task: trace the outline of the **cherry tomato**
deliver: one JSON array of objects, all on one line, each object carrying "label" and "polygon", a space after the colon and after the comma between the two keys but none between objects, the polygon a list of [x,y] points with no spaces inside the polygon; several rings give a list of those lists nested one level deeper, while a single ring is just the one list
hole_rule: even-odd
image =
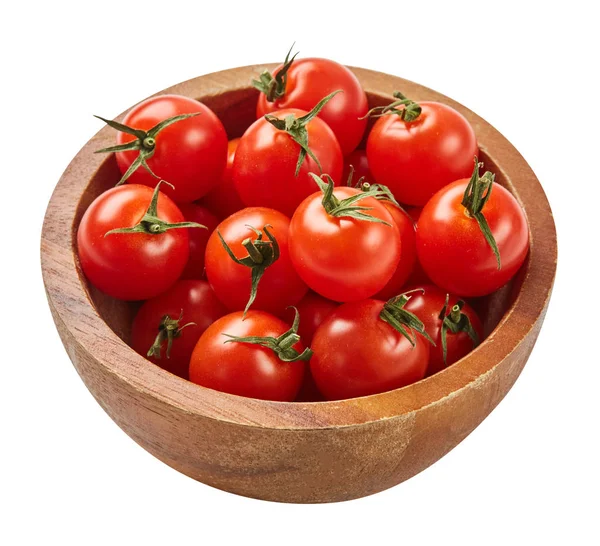
[{"label": "cherry tomato", "polygon": [[[260,118],[250,126],[241,138],[234,160],[233,169],[233,179],[239,195],[246,206],[263,206],[276,209],[291,217],[298,205],[307,197],[319,189],[309,175],[310,172],[319,173],[321,169],[308,154],[303,161],[297,176],[295,175],[301,148],[285,131],[276,128],[264,118]],[[306,127],[308,134],[308,145],[321,164],[322,171],[330,175],[337,184],[340,180],[343,167],[343,157],[336,137],[324,121],[317,117],[311,120]],[[291,114],[298,117],[305,115],[306,111],[295,109],[286,109],[273,114],[280,120]]]},{"label": "cherry tomato", "polygon": [[256,298],[251,308],[263,310],[279,315],[287,306],[294,305],[302,299],[308,290],[307,286],[299,277],[291,263],[288,246],[289,219],[277,210],[258,207],[241,210],[223,221],[213,233],[208,242],[206,252],[206,271],[208,279],[220,300],[231,310],[241,310],[245,308],[250,298],[252,285],[252,272],[251,268],[235,262],[228,254],[219,237],[219,233],[238,259],[249,255],[249,250],[241,244],[247,239],[256,241],[257,235],[249,226],[262,232],[261,240],[269,242],[269,232],[275,237],[279,251],[279,258],[266,268],[258,283]]},{"label": "cherry tomato", "polygon": [[198,279],[205,278],[205,252],[207,243],[210,236],[219,223],[218,219],[214,214],[204,207],[191,203],[183,203],[178,205],[185,219],[206,226],[207,229],[192,229],[188,231],[189,243],[189,258],[186,266],[182,274],[181,278],[186,279]]},{"label": "cherry tomato", "polygon": [[457,179],[469,176],[473,166],[473,158],[478,152],[475,134],[467,120],[453,108],[437,102],[420,102],[421,113],[414,121],[404,121],[399,115],[393,114],[384,115],[377,120],[370,133],[367,142],[367,154],[370,169],[377,183],[387,186],[401,203],[422,206],[441,188]]},{"label": "cherry tomato", "polygon": [[[242,312],[237,312],[224,316],[208,327],[197,343],[191,357],[189,375],[191,381],[200,385],[227,393],[259,399],[282,401],[293,401],[301,386],[306,364],[300,360],[293,362],[283,362],[272,349],[258,345],[233,340],[230,336],[241,338],[252,337],[266,337],[279,338],[291,328],[279,318],[264,312],[250,310],[244,319]],[[302,354],[304,350],[302,343],[298,342],[292,346],[298,354]]]},{"label": "cherry tomato", "polygon": [[[131,336],[131,347],[137,352],[159,366],[183,378],[187,378],[191,355],[198,340],[204,331],[215,321],[226,314],[227,310],[218,299],[206,281],[198,280],[180,280],[167,291],[145,302],[138,311],[133,322]],[[172,344],[169,351],[169,340]],[[152,350],[152,356],[147,355]]]},{"label": "cherry tomato", "polygon": [[[406,283],[406,285],[416,286],[420,285],[433,284],[423,269],[418,258],[418,254],[417,254],[413,270]],[[415,227],[418,221],[423,207],[405,207],[405,211],[409,214],[415,223]],[[416,233],[415,235],[415,254],[416,252]]]},{"label": "cherry tomato", "polygon": [[[400,260],[400,236],[391,214],[382,203],[373,197],[365,197],[355,204],[369,208],[366,214],[387,223],[374,222],[346,216],[334,216],[322,205],[322,193],[315,193],[304,201],[295,212],[290,225],[290,255],[297,272],[310,288],[325,298],[340,302],[360,300],[371,296],[383,288],[390,279]],[[358,188],[340,187],[333,190],[333,195],[338,202],[362,192]]]},{"label": "cherry tomato", "polygon": [[[473,350],[477,343],[472,338],[467,331],[463,330],[454,333],[446,327],[446,343],[447,349],[446,362],[444,362],[442,341],[441,336],[443,322],[440,316],[442,309],[446,306],[445,316],[450,316],[453,308],[459,301],[458,297],[449,294],[449,299],[446,305],[446,292],[433,285],[426,285],[415,288],[405,308],[415,314],[424,324],[426,331],[436,344],[431,346],[427,374],[429,376],[434,374],[454,363]],[[483,340],[483,331],[480,319],[471,306],[464,302],[461,308],[456,315],[457,320],[463,313],[467,318],[478,341]],[[465,319],[461,319],[465,324]]]},{"label": "cherry tomato", "polygon": [[243,204],[234,185],[232,177],[234,156],[240,139],[236,138],[229,141],[228,145],[227,164],[219,183],[217,183],[209,193],[203,197],[200,204],[206,207],[217,215],[222,220],[245,207]]},{"label": "cherry tomato", "polygon": [[344,169],[342,177],[342,184],[347,184],[350,173],[350,166],[353,166],[354,172],[351,186],[356,185],[360,179],[364,177],[364,182],[374,183],[375,181],[369,168],[367,156],[365,150],[355,150],[345,158]]},{"label": "cherry tomato", "polygon": [[[165,187],[164,192],[178,202],[191,202],[207,194],[220,180],[226,164],[227,152],[227,136],[223,125],[214,113],[205,105],[193,99],[177,95],[161,95],[143,101],[130,110],[122,122],[127,126],[147,131],[166,119],[183,114],[199,113],[199,115],[173,123],[158,133],[155,139],[154,153],[146,162],[154,174],[172,184],[174,189]],[[141,166],[129,177],[128,182],[154,187],[158,179]],[[131,150],[116,153],[117,162],[122,173],[125,173],[138,156],[140,150]],[[119,131],[116,142],[120,145],[136,140],[135,136]]]},{"label": "cherry tomato", "polygon": [[414,333],[413,338],[415,342],[414,348],[408,339],[379,317],[385,305],[382,301],[367,299],[362,301],[343,304],[330,314],[317,330],[311,346],[313,353],[310,363],[311,372],[319,389],[328,400],[336,400],[371,395],[402,387],[425,377],[429,355],[429,342],[419,334]]},{"label": "cherry tomato", "polygon": [[[298,312],[301,318],[298,332],[306,346],[310,346],[315,332],[318,327],[327,317],[330,313],[341,304],[325,298],[310,290],[296,306]],[[282,318],[292,320],[294,316],[294,310],[289,308],[284,311]]]},{"label": "cherry tomato", "polygon": [[417,249],[419,260],[428,276],[442,289],[460,296],[473,297],[487,295],[505,285],[516,273],[523,263],[528,253],[529,239],[527,221],[523,211],[514,197],[500,185],[493,183],[492,192],[482,211],[498,247],[501,263],[500,270],[492,247],[486,240],[476,219],[467,213],[461,202],[470,180],[462,179],[447,186],[438,192],[424,207],[417,225]]},{"label": "cherry tomato", "polygon": [[[317,58],[307,58],[293,61],[287,73],[287,79],[283,96],[269,102],[265,93],[260,94],[257,106],[257,118],[282,109],[295,108],[310,111],[325,96],[336,90],[342,91],[318,114],[332,129],[338,140],[344,155],[348,154],[354,150],[362,139],[368,120],[362,119],[368,111],[367,97],[355,75],[346,67],[330,60]],[[272,74],[277,74],[284,65],[280,65]]]},{"label": "cherry tomato", "polygon": [[[78,254],[83,271],[91,283],[110,296],[125,300],[140,300],[152,298],[168,289],[180,276],[189,258],[188,229],[170,229],[163,233],[140,232],[136,233],[106,233],[114,229],[133,228],[144,216],[153,198],[153,190],[145,185],[128,184],[107,190],[94,200],[83,215],[77,233]],[[170,198],[159,192],[157,203],[157,216],[163,221],[170,224],[182,222],[185,218]]]}]

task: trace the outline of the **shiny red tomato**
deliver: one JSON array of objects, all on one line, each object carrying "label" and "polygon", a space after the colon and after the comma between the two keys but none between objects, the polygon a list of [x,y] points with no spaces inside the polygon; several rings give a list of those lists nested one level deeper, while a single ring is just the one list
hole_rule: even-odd
[{"label": "shiny red tomato", "polygon": [[[418,259],[418,254],[417,254],[413,270],[406,283],[407,286],[416,286],[420,285],[433,284],[423,269]],[[423,207],[406,207],[405,210],[411,217],[415,223],[415,227],[418,221]],[[415,254],[416,252],[416,233],[415,235]]]},{"label": "shiny red tomato", "polygon": [[[165,187],[163,191],[177,202],[191,202],[205,195],[217,184],[221,177],[226,164],[227,150],[227,135],[221,122],[207,106],[193,99],[177,95],[161,95],[143,101],[130,110],[123,121],[124,125],[147,132],[164,120],[183,114],[199,113],[199,115],[178,121],[160,131],[147,146],[146,139],[142,139],[141,145],[142,151],[153,152],[152,156],[147,159],[147,164],[156,177],[140,166],[128,178],[128,182],[155,187],[158,177],[172,184],[174,189]],[[141,152],[137,149],[115,153],[121,173],[126,173]],[[119,145],[138,140],[136,136],[120,131],[116,137]]]},{"label": "shiny red tomato", "polygon": [[417,225],[417,249],[419,260],[427,275],[442,289],[459,296],[474,297],[490,294],[507,283],[517,272],[527,256],[529,245],[529,235],[526,217],[518,202],[508,191],[498,184],[492,183],[490,196],[482,211],[499,251],[500,267],[491,246],[484,236],[476,218],[469,214],[462,202],[470,180],[462,179],[447,186],[438,192],[424,207]]},{"label": "shiny red tomato", "polygon": [[141,355],[163,368],[183,378],[187,378],[191,355],[198,340],[204,331],[214,322],[226,314],[227,310],[214,293],[206,281],[198,280],[180,280],[167,291],[145,302],[138,311],[132,324],[131,347]]},{"label": "shiny red tomato", "polygon": [[[382,203],[373,197],[365,197],[354,204],[369,208],[366,214],[379,220],[378,222],[346,216],[335,216],[322,204],[323,196],[319,191],[306,199],[297,209],[290,224],[290,255],[297,272],[310,288],[325,298],[340,302],[360,300],[371,296],[383,288],[392,276],[400,258],[400,236],[391,214]],[[339,202],[363,192],[355,188],[340,187],[333,190],[333,198]],[[328,206],[333,210],[335,203]]]},{"label": "shiny red tomato", "polygon": [[[152,225],[147,224],[144,232],[106,234],[113,229],[130,228],[140,223],[151,203],[154,191],[145,185],[129,184],[107,190],[94,200],[83,215],[77,233],[78,254],[83,272],[92,284],[110,296],[125,300],[140,300],[152,298],[165,291],[178,280],[188,260],[189,246],[187,229],[170,229],[164,232],[153,233]],[[157,216],[164,222],[171,224],[182,222],[185,218],[172,200],[158,191]]]},{"label": "shiny red tomato", "polygon": [[[239,195],[246,206],[264,206],[278,210],[291,217],[298,205],[307,197],[319,189],[309,175],[310,172],[320,173],[319,165],[307,154],[296,177],[296,171],[301,148],[285,131],[276,128],[264,118],[260,118],[250,126],[241,138],[234,160],[233,169],[233,179]],[[319,161],[323,172],[329,174],[337,184],[341,178],[343,166],[343,156],[336,138],[332,131],[322,119],[314,118],[307,124],[308,146]],[[297,118],[306,115],[306,111],[295,109],[287,109],[275,113],[276,118],[283,120],[286,116],[293,115]]]},{"label": "shiny red tomato", "polygon": [[[446,305],[446,299],[447,293],[433,285],[424,285],[414,289],[405,309],[412,312],[423,322],[426,331],[436,344],[430,348],[429,362],[427,372],[428,376],[435,374],[450,365],[456,362],[473,350],[476,345],[483,339],[483,329],[480,319],[472,307],[463,301],[460,305],[460,309],[453,311],[453,307],[459,303],[459,298],[450,294]],[[455,334],[447,326],[445,329],[447,353],[444,361],[442,337],[442,330],[443,320],[440,315],[445,306],[446,308],[444,316],[448,317],[448,321],[454,321],[458,330]],[[471,331],[466,325],[470,325]],[[466,318],[461,317],[463,314]]]},{"label": "shiny red tomato", "polygon": [[310,363],[311,371],[318,388],[329,401],[371,395],[399,388],[422,379],[425,375],[429,356],[429,342],[419,334],[413,332],[411,336],[415,345],[388,323],[379,318],[384,306],[382,301],[367,299],[361,301],[343,304],[330,314],[317,330],[311,346],[313,353]]},{"label": "shiny red tomato", "polygon": [[[304,296],[308,288],[295,271],[290,259],[288,243],[290,221],[286,216],[276,210],[259,207],[242,209],[223,221],[213,233],[207,243],[205,267],[208,279],[216,294],[230,310],[241,310],[246,307],[251,296],[253,272],[253,268],[264,271],[257,285],[256,296],[251,308],[263,310],[279,315],[288,306],[297,304]],[[220,239],[219,233],[238,259],[249,257],[255,246],[262,247],[266,257],[263,261],[249,259],[252,266],[239,264],[231,258]],[[275,238],[280,256],[264,269],[272,255],[273,245],[270,241],[269,233]],[[262,231],[261,242],[257,243],[258,236],[251,228]]]},{"label": "shiny red tomato", "polygon": [[[232,337],[240,338],[255,337],[280,339],[290,332],[290,327],[279,318],[264,312],[250,310],[244,319],[242,312],[237,312],[224,316],[211,325],[200,338],[192,354],[190,362],[189,377],[192,382],[206,387],[236,395],[267,400],[286,401],[293,401],[298,393],[304,376],[305,364],[301,359],[291,362],[283,361],[273,349],[259,345],[236,340]],[[291,358],[304,352],[304,345],[299,341],[292,346],[292,354],[283,355]]]},{"label": "shiny red tomato", "polygon": [[[309,111],[325,96],[337,90],[342,91],[328,103],[318,115],[327,123],[337,137],[344,155],[349,154],[357,147],[364,133],[367,123],[367,119],[362,119],[368,111],[367,97],[355,75],[346,67],[330,60],[317,58],[308,58],[293,61],[287,72],[287,80],[278,92],[276,85],[269,98],[267,93],[261,93],[257,105],[257,118],[284,109],[295,108]],[[272,73],[276,75],[282,70],[282,64]]]},{"label": "shiny red tomato", "polygon": [[370,169],[377,183],[387,186],[402,204],[422,206],[439,190],[446,185],[456,180],[470,175],[473,165],[473,157],[479,153],[474,131],[467,120],[453,108],[437,102],[420,102],[421,114],[412,121],[406,121],[396,114],[386,114],[378,119],[370,132],[367,143],[367,154]]},{"label": "shiny red tomato", "polygon": [[[310,346],[316,330],[332,311],[337,308],[341,304],[325,298],[310,290],[296,306],[298,312],[301,318],[298,332],[306,346]],[[291,321],[294,317],[294,309],[288,308],[283,312],[282,319]]]},{"label": "shiny red tomato", "polygon": [[345,157],[344,169],[342,177],[342,185],[347,184],[350,173],[350,167],[352,166],[354,170],[351,186],[355,186],[361,178],[364,178],[364,182],[371,183],[371,184],[375,182],[374,178],[369,168],[367,156],[365,150],[355,150]]},{"label": "shiny red tomato", "polygon": [[219,223],[219,219],[211,212],[207,208],[191,203],[180,203],[179,207],[186,221],[195,222],[205,226],[208,229],[197,229],[189,230],[189,258],[186,266],[181,276],[184,279],[200,279],[205,278],[205,252],[208,240],[211,234]]},{"label": "shiny red tomato", "polygon": [[222,176],[220,182],[216,184],[210,192],[202,198],[200,204],[206,207],[213,212],[222,220],[245,207],[240,198],[233,182],[232,174],[233,170],[233,162],[236,150],[240,139],[236,138],[229,141],[228,145],[227,164]]}]

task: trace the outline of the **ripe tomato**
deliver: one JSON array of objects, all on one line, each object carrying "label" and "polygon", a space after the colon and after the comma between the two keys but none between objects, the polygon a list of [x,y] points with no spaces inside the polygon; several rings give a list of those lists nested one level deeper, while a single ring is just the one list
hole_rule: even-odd
[{"label": "ripe tomato", "polygon": [[[440,189],[451,182],[469,175],[472,169],[473,157],[477,155],[478,149],[475,133],[466,119],[453,108],[437,102],[420,102],[421,112],[413,121],[406,121],[396,114],[385,114],[376,121],[367,139],[367,155],[370,169],[377,183],[387,186],[401,203],[422,206]],[[402,112],[404,106],[397,111]]]},{"label": "ripe tomato", "polygon": [[214,214],[204,207],[191,203],[183,203],[178,206],[186,220],[206,226],[207,229],[199,229],[189,230],[189,258],[185,268],[181,276],[184,279],[198,279],[205,278],[205,252],[207,243],[210,236],[219,223],[218,219]]},{"label": "ripe tomato", "polygon": [[[429,362],[427,372],[428,376],[435,374],[450,365],[456,362],[471,351],[483,338],[483,329],[480,319],[472,307],[464,302],[459,304],[460,309],[452,310],[459,302],[459,298],[450,294],[446,303],[447,293],[433,285],[425,285],[411,290],[412,296],[404,308],[413,313],[423,322],[426,331],[436,344],[430,348]],[[456,328],[463,327],[454,333],[446,327],[445,331],[447,352],[445,362],[443,353],[442,332],[443,319],[439,316],[445,307],[444,317],[449,317],[448,321],[455,319]],[[465,315],[466,319],[460,316]]]},{"label": "ripe tomato", "polygon": [[[296,306],[298,312],[302,320],[299,325],[298,332],[306,346],[310,346],[315,332],[318,327],[327,317],[333,310],[339,307],[339,303],[322,297],[314,292],[309,291]],[[292,320],[294,316],[294,308],[287,308],[283,313],[282,318]]]},{"label": "ripe tomato", "polygon": [[139,166],[128,178],[128,182],[155,187],[158,177],[171,183],[175,188],[165,188],[164,192],[178,202],[191,202],[207,194],[220,179],[226,164],[227,148],[227,136],[223,125],[214,113],[205,105],[193,99],[177,95],[161,95],[143,101],[130,110],[124,119],[123,124],[134,129],[150,132],[153,127],[170,118],[180,115],[198,113],[199,115],[178,121],[161,130],[150,140],[120,131],[117,135],[118,145],[139,141],[138,149],[116,152],[116,158],[121,172],[125,174],[141,153],[148,154],[147,165],[156,176],[149,173],[143,166]]},{"label": "ripe tomato", "polygon": [[[260,118],[250,126],[241,138],[234,160],[233,169],[233,181],[242,200],[247,206],[264,206],[278,210],[291,217],[300,202],[318,189],[309,174],[311,172],[321,172],[317,163],[307,154],[303,161],[296,176],[296,172],[299,158],[302,148],[286,132],[275,127],[264,118]],[[306,126],[309,147],[320,162],[322,172],[328,173],[338,184],[342,175],[343,159],[341,150],[334,134],[324,121],[314,117]],[[286,109],[275,113],[275,117],[282,120],[291,114],[297,118],[307,115],[306,111],[295,109]]]},{"label": "ripe tomato", "polygon": [[[192,354],[190,362],[189,376],[191,381],[206,387],[236,395],[268,400],[285,401],[293,401],[301,386],[305,368],[304,360],[310,357],[310,352],[305,353],[303,344],[299,341],[295,343],[282,354],[278,354],[276,346],[294,333],[286,323],[272,315],[264,312],[250,310],[244,319],[242,312],[231,313],[218,320],[209,327],[200,338]],[[243,341],[243,338],[272,338],[271,347]],[[294,361],[285,361],[281,359],[298,359]],[[270,340],[265,340],[267,346]]]},{"label": "ripe tomato", "polygon": [[371,183],[371,184],[375,182],[374,178],[369,168],[367,156],[365,150],[355,150],[345,158],[343,175],[342,176],[342,184],[347,184],[350,173],[350,169],[351,165],[354,170],[353,178],[350,185],[355,186],[361,178],[364,178],[364,182]]},{"label": "ripe tomato", "polygon": [[311,371],[318,388],[329,401],[371,395],[402,387],[425,377],[429,355],[429,342],[419,334],[413,332],[411,336],[415,345],[391,325],[380,318],[385,305],[382,301],[367,299],[360,301],[343,304],[330,314],[316,331],[312,345],[313,355],[310,362]]},{"label": "ripe tomato", "polygon": [[164,293],[145,302],[138,311],[132,324],[131,347],[137,352],[159,366],[183,378],[187,378],[191,355],[198,340],[204,331],[215,321],[226,314],[227,310],[218,299],[206,281],[198,280],[180,280]]},{"label": "ripe tomato", "polygon": [[[140,300],[152,298],[169,288],[180,276],[189,258],[189,246],[187,229],[170,229],[164,232],[153,232],[153,225],[160,225],[160,221],[144,224],[140,223],[152,206],[153,200],[157,198],[155,215],[168,225],[180,223],[185,219],[177,206],[156,187],[155,191],[146,186],[135,184],[130,184],[110,189],[95,199],[83,215],[77,233],[78,252],[83,272],[92,284],[112,297],[125,300]],[[111,229],[132,228],[140,225],[140,232],[107,234]]]},{"label": "ripe tomato", "polygon": [[[371,296],[384,287],[391,277],[400,260],[400,238],[398,230],[391,215],[383,204],[367,192],[348,187],[333,188],[333,181],[329,180],[330,198],[325,197],[326,206],[324,206],[324,196],[319,192],[304,200],[295,212],[290,225],[290,255],[297,272],[310,288],[325,298],[340,302],[360,300]],[[372,221],[349,214],[333,215],[337,211],[345,210],[344,200],[358,194],[364,195],[359,202],[355,200],[353,206],[367,207],[366,215],[379,220]]]},{"label": "ripe tomato", "polygon": [[488,182],[494,177],[488,172],[481,179],[476,172],[477,184],[483,183],[490,188],[482,191],[480,195],[489,195],[481,211],[486,220],[499,252],[500,266],[490,244],[486,239],[475,216],[468,212],[462,203],[473,178],[456,181],[439,191],[424,207],[417,225],[417,249],[419,260],[428,276],[442,289],[460,296],[473,297],[487,295],[506,284],[516,274],[528,254],[529,240],[527,221],[523,211],[514,197],[500,185]]},{"label": "ripe tomato", "polygon": [[[308,288],[295,271],[290,260],[288,245],[289,219],[277,210],[257,207],[241,210],[223,221],[212,234],[207,244],[205,265],[208,279],[218,297],[230,310],[242,310],[248,305],[254,282],[262,269],[263,273],[256,287],[256,298],[252,304],[253,308],[267,311],[278,315],[288,306],[297,304],[306,293]],[[269,265],[270,260],[265,258],[263,262],[248,259],[252,267],[237,263],[231,258],[220,239],[219,233],[238,259],[249,256],[256,246],[262,246],[272,258],[273,245],[269,243],[269,233],[275,238],[279,251],[279,257]],[[257,235],[251,228],[262,231],[261,242],[257,244]]]},{"label": "ripe tomato", "polygon": [[[368,120],[362,119],[368,111],[367,97],[355,75],[346,67],[330,60],[317,58],[294,60],[287,70],[286,82],[279,85],[275,85],[269,94],[268,86],[260,86],[264,77],[273,80],[269,74],[261,76],[261,80],[256,86],[262,91],[257,104],[257,118],[278,110],[294,108],[309,111],[325,96],[337,90],[342,91],[328,103],[318,115],[326,122],[336,135],[344,155],[348,154],[354,150],[362,139]],[[286,63],[273,71],[276,78]]]},{"label": "ripe tomato", "polygon": [[210,192],[202,198],[200,204],[206,207],[217,215],[222,220],[245,207],[243,204],[234,185],[232,176],[234,156],[240,139],[236,138],[229,141],[228,145],[227,164],[222,176],[220,182],[216,184]]}]

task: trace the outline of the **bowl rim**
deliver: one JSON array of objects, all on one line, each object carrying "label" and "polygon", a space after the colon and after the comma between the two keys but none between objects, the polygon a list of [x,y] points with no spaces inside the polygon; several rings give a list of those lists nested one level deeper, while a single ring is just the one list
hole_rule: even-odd
[{"label": "bowl rim", "polygon": [[[287,429],[321,429],[359,426],[383,420],[410,418],[421,409],[441,402],[480,382],[523,343],[530,339],[530,331],[541,326],[552,290],[556,270],[557,244],[553,215],[543,189],[534,173],[522,156],[504,136],[487,122],[462,105],[436,91],[396,76],[361,68],[349,67],[361,82],[366,92],[391,97],[392,90],[399,89],[416,100],[436,100],[451,106],[463,114],[475,129],[480,148],[501,170],[509,187],[524,209],[530,231],[530,250],[519,293],[494,330],[475,350],[445,370],[411,385],[379,394],[346,400],[323,402],[277,402],[246,398],[216,391],[192,383],[151,364],[122,341],[97,312],[86,286],[76,253],[76,215],[82,193],[94,175],[111,157],[95,155],[94,150],[110,145],[115,133],[108,127],[103,128],[83,146],[70,163],[57,184],[48,205],[42,231],[41,262],[47,297],[59,332],[74,342],[76,348],[68,352],[75,363],[80,350],[92,358],[93,365],[136,390],[180,411],[241,426]],[[197,77],[174,85],[152,95],[176,94],[205,99],[235,90],[251,89],[250,81],[266,69],[272,70],[278,64],[273,63],[233,68]],[[121,121],[127,111],[116,118]]]}]

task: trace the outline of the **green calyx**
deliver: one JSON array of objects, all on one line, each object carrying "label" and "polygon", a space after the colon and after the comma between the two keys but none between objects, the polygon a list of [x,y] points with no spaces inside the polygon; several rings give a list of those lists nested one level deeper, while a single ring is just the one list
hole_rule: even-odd
[{"label": "green calyx", "polygon": [[[423,322],[414,314],[403,308],[410,299],[410,294],[415,291],[422,291],[422,289],[418,289],[403,293],[388,300],[385,304],[379,316],[380,319],[389,324],[396,330],[409,340],[413,348],[416,343],[416,335],[414,332],[418,332],[435,347],[435,343],[425,330]],[[413,332],[414,338],[408,333],[411,329]]]},{"label": "green calyx", "polygon": [[290,58],[290,55],[295,44],[292,45],[286,56],[285,60],[282,67],[274,76],[267,70],[260,75],[259,80],[252,80],[252,85],[261,92],[265,94],[267,102],[273,102],[278,99],[282,98],[285,94],[287,84],[288,72],[298,52],[296,53]]},{"label": "green calyx", "polygon": [[309,173],[310,175],[323,193],[322,204],[329,215],[336,217],[348,217],[371,222],[380,223],[391,227],[390,224],[379,218],[378,218],[365,213],[373,209],[372,208],[355,204],[368,197],[379,198],[383,193],[380,189],[372,188],[354,195],[342,200],[338,199],[334,194],[334,183],[330,176],[326,174],[322,175],[325,180],[313,173]]},{"label": "green calyx", "polygon": [[408,98],[399,91],[397,91],[392,94],[397,100],[386,106],[375,107],[368,111],[366,115],[362,119],[369,117],[380,117],[386,115],[397,115],[404,121],[411,122],[417,119],[421,113],[422,109],[420,105],[414,101]]},{"label": "green calyx", "polygon": [[319,113],[322,109],[337,93],[341,92],[341,90],[337,90],[323,98],[310,112],[298,118],[291,114],[282,119],[270,114],[264,116],[266,120],[279,130],[287,132],[291,137],[301,148],[294,176],[298,176],[302,164],[307,155],[314,160],[322,173],[322,168],[320,162],[309,147],[307,126]]},{"label": "green calyx", "polygon": [[468,215],[476,220],[483,235],[494,253],[497,263],[497,269],[501,270],[501,259],[499,249],[485,217],[482,211],[484,207],[491,195],[495,177],[490,171],[486,171],[482,177],[479,176],[479,168],[484,165],[478,162],[478,158],[475,156],[475,166],[470,180],[465,190],[461,204],[465,207]]},{"label": "green calyx", "polygon": [[161,320],[158,329],[158,333],[153,344],[147,352],[147,357],[153,357],[157,359],[161,359],[162,348],[165,341],[167,341],[166,358],[169,359],[172,346],[174,339],[180,337],[183,329],[187,327],[197,325],[193,321],[180,326],[180,323],[183,317],[183,311],[182,309],[178,319],[173,319],[168,315],[164,315]]},{"label": "green calyx", "polygon": [[462,312],[465,302],[461,299],[452,307],[449,313],[447,311],[449,299],[449,294],[447,294],[445,303],[439,315],[439,320],[442,320],[441,335],[441,339],[444,365],[446,365],[447,359],[447,335],[449,330],[453,334],[457,334],[465,331],[472,341],[474,349],[479,345],[479,337],[472,325],[468,316]]},{"label": "green calyx", "polygon": [[301,353],[292,347],[300,341],[300,337],[297,333],[300,319],[298,310],[293,306],[295,313],[295,318],[291,328],[280,336],[276,338],[272,337],[260,337],[256,336],[240,337],[227,334],[222,334],[230,338],[224,343],[238,342],[258,345],[270,349],[275,352],[279,359],[285,362],[308,361],[311,357],[313,353],[311,349],[307,348]]},{"label": "green calyx", "polygon": [[146,161],[154,155],[156,146],[157,136],[162,130],[171,125],[180,121],[199,115],[200,111],[195,113],[185,114],[175,116],[162,121],[147,131],[136,129],[115,121],[106,119],[99,116],[94,116],[116,130],[132,135],[137,138],[132,141],[127,143],[96,150],[95,153],[102,153],[121,152],[134,150],[139,152],[139,154],[124,174],[116,185],[118,186],[122,184],[141,166],[155,178],[160,179],[150,168]]},{"label": "green calyx", "polygon": [[[250,226],[246,226],[255,233],[256,237],[254,240],[250,238],[245,239],[242,244],[249,254],[242,258],[237,258],[218,230],[217,233],[223,247],[233,261],[251,269],[251,291],[249,299],[244,310],[244,317],[256,298],[258,285],[266,269],[275,262],[279,258],[280,254],[279,246],[275,237],[269,230],[272,226],[268,224],[264,226],[262,231]],[[262,239],[265,234],[268,240]]]},{"label": "green calyx", "polygon": [[199,228],[208,229],[206,226],[193,222],[168,223],[160,219],[157,215],[157,205],[159,193],[159,188],[163,182],[173,188],[173,186],[164,180],[160,180],[154,190],[150,203],[146,212],[139,222],[136,226],[125,228],[119,228],[108,231],[105,235],[105,237],[111,234],[122,233],[143,233],[155,235],[163,233],[171,229],[190,228]]}]

